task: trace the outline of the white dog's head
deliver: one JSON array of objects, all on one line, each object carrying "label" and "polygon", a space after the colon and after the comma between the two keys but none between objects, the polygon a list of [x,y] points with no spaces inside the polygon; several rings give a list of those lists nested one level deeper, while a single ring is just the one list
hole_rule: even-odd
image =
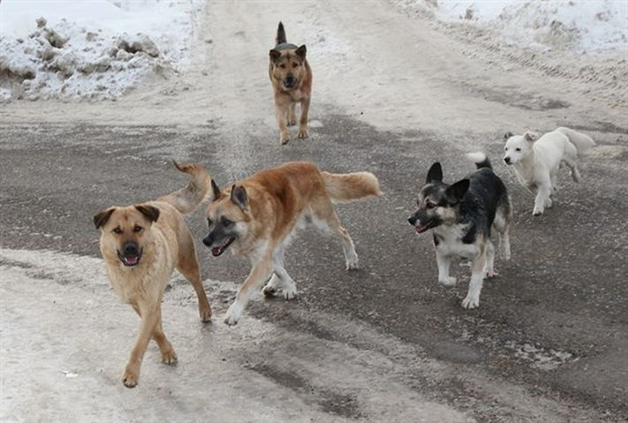
[{"label": "white dog's head", "polygon": [[514,135],[509,132],[504,135],[504,139],[506,140],[506,144],[504,148],[505,154],[503,160],[508,165],[512,165],[520,161],[529,155],[532,151],[533,144],[538,138],[538,134],[529,131],[521,135]]}]

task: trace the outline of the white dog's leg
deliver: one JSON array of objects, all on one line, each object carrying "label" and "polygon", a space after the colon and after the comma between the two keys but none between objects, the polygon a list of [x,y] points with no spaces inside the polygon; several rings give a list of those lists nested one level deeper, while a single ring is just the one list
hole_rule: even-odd
[{"label": "white dog's leg", "polygon": [[574,182],[579,183],[581,180],[581,176],[577,167],[577,163],[575,159],[565,158],[564,157],[564,161],[570,169],[570,175],[572,178]]},{"label": "white dog's leg", "polygon": [[438,282],[446,286],[454,286],[457,281],[455,277],[449,277],[450,262],[451,260],[449,256],[442,255],[437,250],[436,254],[438,270]]},{"label": "white dog's leg", "polygon": [[533,211],[533,215],[536,216],[543,215],[544,209],[548,202],[551,190],[550,180],[544,181],[539,184],[535,201],[535,206]]},{"label": "white dog's leg", "polygon": [[482,287],[486,265],[487,257],[486,251],[484,251],[474,259],[473,263],[472,272],[468,293],[461,306],[466,309],[471,309],[479,307],[480,299],[480,295]]}]

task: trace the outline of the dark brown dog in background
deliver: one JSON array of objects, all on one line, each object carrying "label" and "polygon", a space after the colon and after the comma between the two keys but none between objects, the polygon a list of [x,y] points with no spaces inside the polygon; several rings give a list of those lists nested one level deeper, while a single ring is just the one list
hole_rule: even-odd
[{"label": "dark brown dog in background", "polygon": [[191,175],[191,180],[185,188],[152,201],[125,207],[111,207],[94,215],[94,225],[101,231],[100,248],[111,284],[122,301],[131,305],[141,318],[140,330],[122,379],[123,384],[130,389],[138,384],[142,358],[152,337],[157,342],[164,364],[174,364],[177,360],[176,353],[165,335],[162,327],[161,304],[165,289],[175,268],[192,283],[198,297],[200,318],[206,323],[210,320],[212,312],[203,287],[194,242],[183,215],[192,211],[203,201],[211,185],[211,176],[199,165],[180,165],[174,163],[178,170]]},{"label": "dark brown dog in background", "polygon": [[307,126],[311,95],[313,74],[306,58],[306,45],[298,46],[287,42],[285,31],[282,23],[280,22],[277,30],[276,45],[270,52],[269,75],[274,91],[275,113],[280,132],[280,141],[282,145],[288,143],[289,139],[288,126],[296,125],[296,104],[300,102],[301,112],[297,137],[303,139],[309,136]]}]

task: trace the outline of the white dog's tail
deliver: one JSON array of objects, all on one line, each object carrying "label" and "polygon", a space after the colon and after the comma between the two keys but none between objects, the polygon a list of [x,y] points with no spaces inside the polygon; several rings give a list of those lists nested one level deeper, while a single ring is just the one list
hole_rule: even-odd
[{"label": "white dog's tail", "polygon": [[556,129],[556,131],[560,132],[567,136],[569,140],[576,148],[579,154],[584,153],[596,145],[595,141],[593,139],[586,135],[565,127],[561,127]]},{"label": "white dog's tail", "polygon": [[180,164],[175,161],[174,165],[180,172],[187,173],[191,178],[188,184],[183,188],[170,194],[158,198],[157,201],[167,202],[176,208],[180,213],[184,214],[192,212],[198,205],[203,202],[206,197],[211,185],[211,176],[202,166],[194,164]]},{"label": "white dog's tail", "polygon": [[481,152],[470,152],[472,153],[467,153],[467,157],[473,162],[476,164],[476,169],[487,168],[492,169],[492,166],[489,159],[488,158],[485,153]]}]

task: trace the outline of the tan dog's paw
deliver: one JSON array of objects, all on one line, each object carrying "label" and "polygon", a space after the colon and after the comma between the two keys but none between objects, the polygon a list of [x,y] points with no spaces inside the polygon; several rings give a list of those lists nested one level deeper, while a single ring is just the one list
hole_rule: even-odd
[{"label": "tan dog's paw", "polygon": [[295,117],[291,117],[293,118],[289,118],[287,122],[287,126],[292,127],[290,126],[295,126],[297,122]]},{"label": "tan dog's paw", "polygon": [[289,134],[287,133],[280,135],[280,144],[283,145],[287,144],[289,141]]},{"label": "tan dog's paw", "polygon": [[309,137],[309,134],[307,128],[300,128],[298,132],[297,137],[300,139],[304,139]]},{"label": "tan dog's paw", "polygon": [[207,305],[199,305],[199,313],[201,321],[205,323],[211,322],[212,310],[208,303]]},{"label": "tan dog's paw", "polygon": [[139,368],[135,368],[135,366],[127,366],[124,373],[122,378],[122,382],[126,388],[133,388],[137,386],[139,379]]},{"label": "tan dog's paw", "polygon": [[172,350],[172,347],[169,351],[163,352],[162,353],[162,362],[163,364],[172,365],[176,365],[178,361],[178,358],[173,348]]}]

